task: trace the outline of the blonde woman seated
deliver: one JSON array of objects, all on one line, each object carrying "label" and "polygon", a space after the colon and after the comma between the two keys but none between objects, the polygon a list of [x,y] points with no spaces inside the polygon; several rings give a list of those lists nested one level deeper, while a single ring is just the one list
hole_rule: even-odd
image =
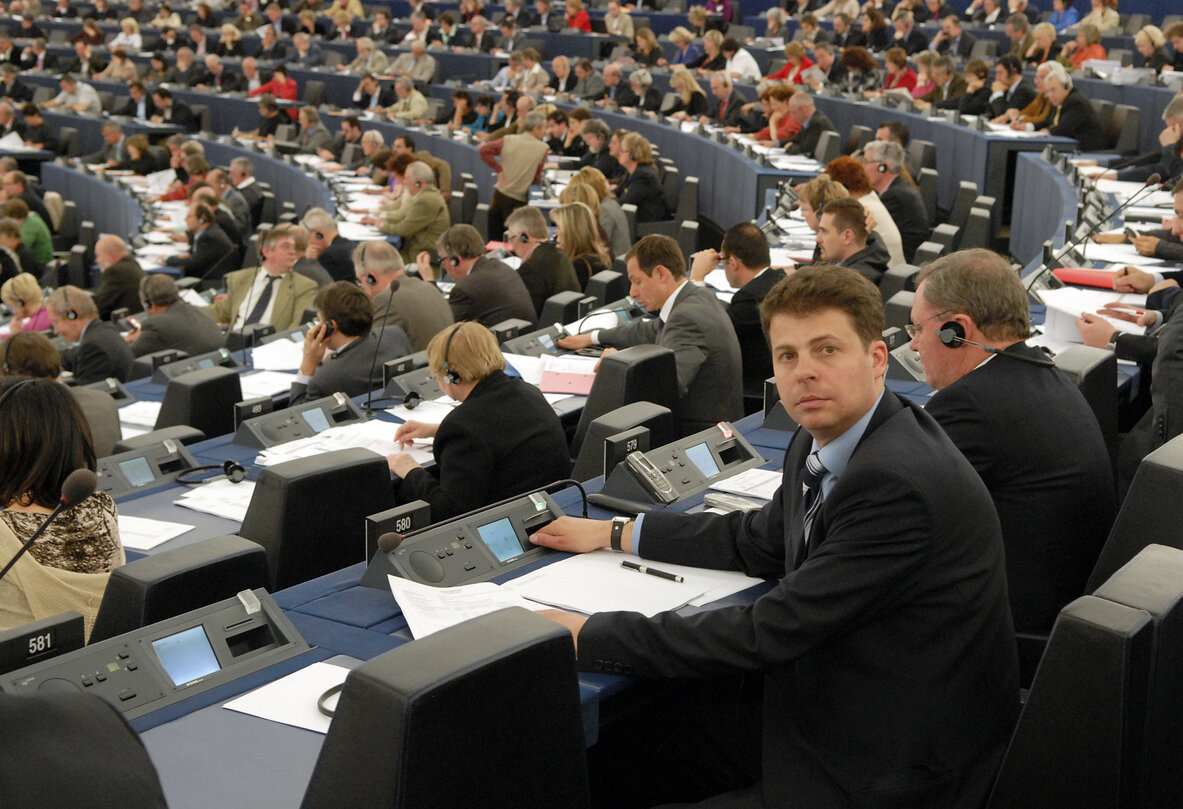
[{"label": "blonde woman seated", "polygon": [[[65,386],[48,380],[8,377],[0,378],[0,504],[0,558],[11,560],[59,502],[62,485],[69,474],[79,468],[96,469],[96,459],[92,439],[81,410]],[[67,508],[0,582],[0,629],[9,629],[72,609],[82,613],[88,638],[111,570],[126,562],[119,536],[116,506],[108,494],[97,492],[79,504]]]},{"label": "blonde woman seated", "polygon": [[617,256],[626,254],[632,245],[627,219],[618,201],[610,195],[607,180],[599,170],[589,166],[580,170],[560,195],[560,203],[565,204],[581,201],[591,209],[598,223],[602,241],[608,246],[612,255]]},{"label": "blonde woman seated", "polygon": [[402,481],[396,484],[395,501],[400,504],[419,499],[430,504],[432,520],[439,521],[568,477],[571,467],[569,448],[559,419],[539,389],[520,379],[505,374],[506,362],[494,335],[479,322],[463,321],[438,332],[426,347],[429,370],[445,394],[460,402],[438,425],[409,421],[399,427],[394,440],[400,451],[409,448],[414,439],[433,438],[434,470],[424,470],[407,452],[388,455],[389,470]]},{"label": "blonde woman seated", "polygon": [[591,208],[580,201],[553,208],[549,216],[556,227],[556,240],[559,248],[570,257],[581,289],[586,288],[588,280],[592,275],[610,268],[612,264],[612,255],[601,236],[599,223]]},{"label": "blonde woman seated", "polygon": [[687,120],[695,120],[708,113],[708,101],[704,91],[690,71],[682,69],[676,69],[672,74],[670,78],[671,91],[675,93],[677,97],[673,107],[666,112],[667,116]]},{"label": "blonde woman seated", "polygon": [[108,43],[108,47],[113,50],[120,48],[139,53],[143,48],[143,42],[138,23],[133,17],[126,17],[120,21],[121,32]]},{"label": "blonde woman seated", "polygon": [[43,292],[36,277],[29,273],[22,272],[4,282],[0,290],[0,299],[15,312],[9,323],[9,334],[4,338],[19,331],[47,331],[50,327],[49,313],[44,304]]}]

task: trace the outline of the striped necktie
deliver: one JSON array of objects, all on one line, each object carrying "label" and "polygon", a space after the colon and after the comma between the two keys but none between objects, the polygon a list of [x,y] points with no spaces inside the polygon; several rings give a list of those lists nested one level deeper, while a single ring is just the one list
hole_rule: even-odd
[{"label": "striped necktie", "polygon": [[808,456],[801,476],[805,511],[804,520],[804,540],[807,548],[809,545],[811,532],[815,518],[823,500],[822,493],[822,480],[828,471],[820,460],[819,454],[816,450]]}]

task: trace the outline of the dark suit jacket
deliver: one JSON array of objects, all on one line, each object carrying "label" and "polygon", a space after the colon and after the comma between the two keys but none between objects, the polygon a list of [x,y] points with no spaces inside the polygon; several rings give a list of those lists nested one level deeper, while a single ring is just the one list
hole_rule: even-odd
[{"label": "dark suit jacket", "polygon": [[763,807],[982,807],[1018,712],[1018,672],[1013,630],[1006,599],[1005,561],[998,522],[984,484],[931,417],[887,391],[845,470],[826,496],[815,519],[808,551],[804,550],[801,472],[813,441],[805,431],[797,431],[786,454],[782,488],[761,511],[720,515],[686,515],[662,511],[646,514],[639,549],[646,559],[733,570],[780,581],[753,605],[725,607],[684,617],[668,611],[649,619],[637,613],[593,614],[579,634],[578,665],[585,669],[658,677],[706,677],[739,671],[764,672]]},{"label": "dark suit jacket", "polygon": [[215,85],[213,74],[209,74],[206,83],[212,88],[216,88],[218,92],[234,92],[245,91],[247,88],[247,82],[245,78],[229,69],[223,68],[221,75],[221,81],[220,85]]},{"label": "dark suit jacket", "polygon": [[[127,116],[137,117],[138,110],[138,106],[134,100],[129,96],[116,98],[111,114]],[[150,94],[146,94],[144,100],[144,113],[141,117],[146,120],[159,113],[152,101]]]},{"label": "dark suit jacket", "polygon": [[132,351],[112,324],[93,319],[86,328],[79,345],[62,352],[62,365],[64,369],[71,371],[77,384],[86,384],[113,377],[121,381],[127,381],[133,361]]},{"label": "dark suit jacket", "polygon": [[[393,105],[397,99],[392,86],[380,86],[377,101],[378,105],[382,107],[387,107]],[[359,98],[354,98],[353,103],[356,108],[366,109],[370,107],[372,97],[363,93]]]},{"label": "dark suit jacket", "polygon": [[473,36],[469,46],[482,53],[490,53],[496,48],[499,37],[494,30],[490,30],[487,28],[481,37],[479,44],[476,41],[475,33]]},{"label": "dark suit jacket", "polygon": [[931,397],[925,410],[938,421],[985,482],[999,515],[1006,552],[1007,579],[1015,631],[1048,634],[1062,606],[1081,595],[1115,516],[1115,498],[1108,452],[1095,417],[1074,383],[1058,370],[1012,359],[1010,355],[1043,358],[1041,351],[1019,342]]},{"label": "dark suit jacket", "polygon": [[842,265],[853,269],[877,285],[887,269],[889,259],[889,255],[885,247],[877,240],[869,239],[864,248],[839,263]]},{"label": "dark suit jacket", "polygon": [[130,311],[139,311],[139,284],[146,275],[136,260],[129,256],[108,267],[102,273],[102,280],[99,288],[94,294],[94,301],[99,311],[99,319],[108,320],[113,310],[125,307]]},{"label": "dark suit jacket", "polygon": [[866,37],[864,33],[856,27],[850,27],[844,35],[834,35],[833,40],[835,47],[840,49],[848,47],[857,46],[866,47]]},{"label": "dark suit jacket", "polygon": [[617,197],[621,205],[632,204],[637,205],[636,221],[640,223],[645,222],[661,221],[670,218],[663,185],[652,165],[639,165],[631,175],[627,174],[617,187]]},{"label": "dark suit jacket", "polygon": [[1014,108],[1022,110],[1035,99],[1036,93],[1034,86],[1025,76],[1013,87],[1009,98],[1004,94],[990,103],[990,114],[996,117],[1005,113],[1007,109]]},{"label": "dark suit jacket", "polygon": [[528,290],[519,275],[503,263],[495,259],[484,257],[477,261],[468,275],[456,282],[448,299],[455,321],[476,320],[489,328],[509,318],[519,318],[533,323],[537,318]]},{"label": "dark suit jacket", "polygon": [[307,384],[294,381],[290,391],[290,404],[295,405],[305,401],[318,399],[340,392],[352,397],[364,395],[382,387],[383,362],[412,354],[409,341],[405,333],[395,325],[387,324],[379,344],[377,331],[355,340],[340,350],[335,357],[326,357]]},{"label": "dark suit jacket", "polygon": [[934,86],[932,90],[920,97],[921,100],[934,104],[944,101],[955,99],[966,92],[967,86],[963,77],[959,75],[954,75],[950,81],[948,86],[947,93],[943,91],[942,87]]},{"label": "dark suit jacket", "polygon": [[233,243],[222,228],[215,224],[201,232],[188,258],[170,257],[167,261],[168,265],[180,268],[186,275],[214,281],[221,277],[225,272],[233,268],[228,260],[234,256],[235,250]]},{"label": "dark suit jacket", "polygon": [[899,229],[905,259],[910,261],[917,247],[926,240],[930,230],[925,204],[918,190],[901,176],[896,178],[886,190],[879,195],[881,200]]},{"label": "dark suit jacket", "polygon": [[820,111],[816,111],[808,122],[789,143],[786,150],[790,153],[813,156],[821,136],[825,131],[835,131],[834,124]]},{"label": "dark suit jacket", "polygon": [[27,102],[32,100],[33,94],[33,90],[27,85],[21,81],[18,76],[10,85],[0,83],[0,97],[5,97],[17,102]]},{"label": "dark suit jacket", "polygon": [[441,422],[433,443],[436,466],[434,473],[421,469],[412,470],[400,484],[395,498],[399,504],[421,499],[430,504],[432,521],[439,521],[570,476],[571,466],[568,445],[558,418],[539,390],[520,379],[508,377],[503,371],[495,371],[476,385],[468,397]]},{"label": "dark suit jacket", "polygon": [[950,53],[951,40],[946,39],[942,40],[937,47],[937,51],[942,54],[952,55],[955,58],[968,59],[977,40],[974,36],[964,29],[963,30],[958,40],[956,52]]},{"label": "dark suit jacket", "polygon": [[1053,107],[1045,119],[1035,124],[1035,129],[1048,129],[1049,134],[1077,139],[1081,151],[1088,152],[1105,148],[1105,134],[1103,126],[1089,98],[1075,86],[1068,94],[1059,110]]},{"label": "dark suit jacket", "polygon": [[151,315],[142,322],[140,337],[131,345],[133,353],[137,357],[165,349],[178,349],[192,356],[204,354],[222,347],[224,343],[224,338],[217,324],[209,314],[183,301],[178,301],[159,314]]},{"label": "dark suit jacket", "polygon": [[530,295],[536,314],[540,316],[545,302],[552,295],[565,291],[583,291],[570,257],[552,242],[548,241],[537,246],[529,258],[521,264],[518,272]]},{"label": "dark suit jacket", "polygon": [[919,28],[914,27],[907,36],[899,40],[893,40],[893,45],[898,45],[904,49],[909,56],[913,55],[928,48],[928,39]]},{"label": "dark suit jacket", "polygon": [[[725,100],[714,99],[711,104],[710,117],[723,126],[741,126],[744,120],[744,114],[742,108],[746,101],[737,91],[733,90]],[[728,103],[721,116],[720,113],[724,100]]]},{"label": "dark suit jacket", "polygon": [[984,85],[975,92],[966,92],[956,97],[934,104],[938,109],[955,109],[965,115],[980,115],[989,112],[989,99],[991,92],[989,85]]},{"label": "dark suit jacket", "polygon": [[344,281],[355,282],[354,266],[351,257],[356,243],[338,234],[318,258],[319,262],[335,281]]},{"label": "dark suit jacket", "polygon": [[189,106],[179,101],[174,97],[163,114],[163,118],[166,122],[170,122],[182,127],[191,132],[197,131],[199,124],[197,117]]},{"label": "dark suit jacket", "polygon": [[687,434],[709,427],[721,421],[739,419],[743,412],[742,396],[743,386],[740,347],[730,320],[720,301],[711,290],[687,282],[678,292],[669,320],[659,332],[657,318],[636,321],[599,332],[598,339],[602,345],[623,348],[644,344],[654,344],[674,350],[677,372],[680,418],[683,432]]},{"label": "dark suit jacket", "polygon": [[[42,70],[48,72],[55,72],[59,64],[59,60],[57,56],[47,50],[44,54],[42,61]],[[31,70],[36,69],[37,57],[35,54],[30,54],[28,58],[23,60],[21,64],[22,70]]]},{"label": "dark suit jacket", "polygon": [[288,57],[288,49],[283,43],[278,41],[270,48],[266,48],[260,47],[255,56],[258,61],[271,61],[282,62]]},{"label": "dark suit jacket", "polygon": [[742,360],[744,394],[751,396],[762,395],[764,381],[773,375],[770,350],[762,328],[759,312],[760,303],[772,288],[786,277],[783,271],[769,268],[735,293],[727,309],[740,349]]}]

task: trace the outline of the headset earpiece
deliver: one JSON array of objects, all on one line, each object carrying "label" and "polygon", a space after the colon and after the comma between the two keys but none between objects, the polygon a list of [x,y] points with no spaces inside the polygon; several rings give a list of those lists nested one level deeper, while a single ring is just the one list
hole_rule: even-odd
[{"label": "headset earpiece", "polygon": [[940,328],[937,333],[939,338],[944,345],[951,348],[959,348],[965,342],[965,331],[963,326],[959,323],[955,321],[946,321]]},{"label": "headset earpiece", "polygon": [[376,277],[372,273],[368,273],[365,277],[365,282],[368,286],[373,287],[377,285],[378,281]]},{"label": "headset earpiece", "polygon": [[877,169],[879,173],[886,173],[887,169],[886,165],[881,162],[877,164]]},{"label": "headset earpiece", "polygon": [[241,483],[247,477],[247,469],[241,464],[233,460],[227,460],[220,464],[200,465],[183,470],[176,478],[177,482],[184,485],[201,485],[218,479],[219,474],[203,477],[196,476],[208,471],[216,471],[234,484]]},{"label": "headset earpiece", "polygon": [[459,372],[451,366],[449,358],[450,346],[452,341],[462,324],[457,324],[450,333],[445,344],[444,352],[443,375],[446,382],[453,385],[458,385],[461,381],[461,376]]}]

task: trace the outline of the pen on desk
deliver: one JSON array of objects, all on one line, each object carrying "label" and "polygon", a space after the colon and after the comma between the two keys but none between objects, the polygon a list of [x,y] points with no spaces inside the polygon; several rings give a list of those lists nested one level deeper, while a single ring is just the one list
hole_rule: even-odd
[{"label": "pen on desk", "polygon": [[621,562],[621,567],[631,570],[675,582],[680,583],[684,581],[683,576],[674,574],[669,572],[648,567],[648,566],[625,560]]}]

